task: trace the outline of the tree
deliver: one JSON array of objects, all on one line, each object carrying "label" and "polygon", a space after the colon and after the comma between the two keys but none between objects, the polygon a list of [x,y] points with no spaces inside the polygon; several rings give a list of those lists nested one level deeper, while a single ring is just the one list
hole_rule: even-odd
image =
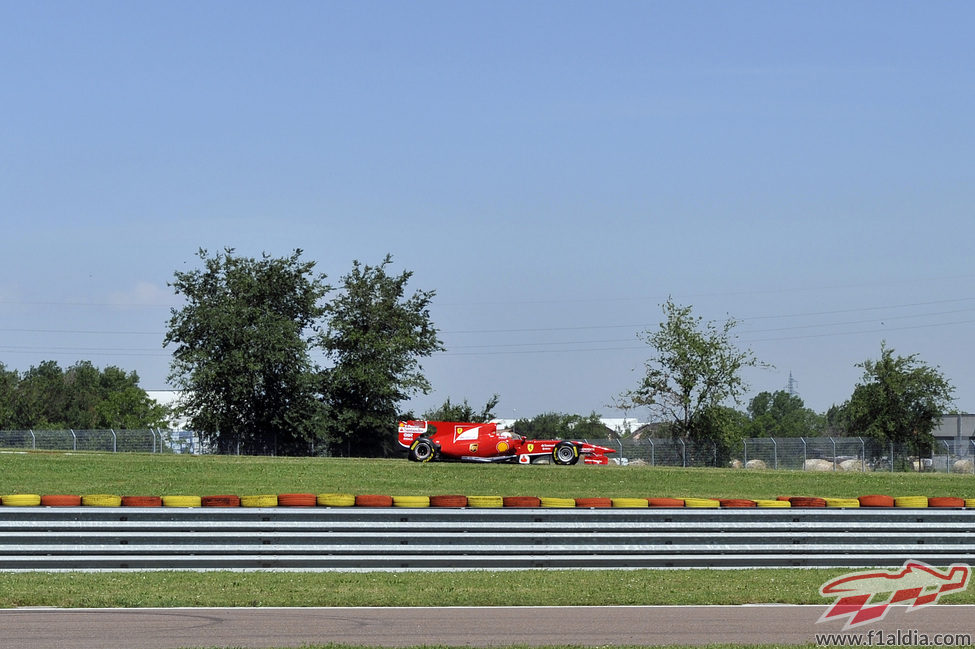
[{"label": "tree", "polygon": [[594,412],[587,417],[576,414],[550,412],[541,414],[529,419],[518,419],[513,426],[514,432],[523,436],[536,439],[555,439],[595,437],[600,438],[609,437],[612,433],[600,420],[600,416]]},{"label": "tree", "polygon": [[340,295],[327,304],[328,328],[321,334],[320,342],[332,364],[323,374],[323,391],[326,396],[327,412],[326,430],[334,454],[377,456],[388,454],[395,446],[397,405],[419,393],[429,393],[430,385],[424,375],[419,360],[444,349],[430,316],[429,306],[435,293],[431,291],[417,291],[406,297],[406,286],[413,272],[390,275],[387,270],[393,259],[388,254],[378,266],[363,265],[355,260],[353,270],[342,278]]},{"label": "tree", "polygon": [[176,273],[171,287],[186,300],[181,309],[173,309],[164,345],[175,345],[170,380],[185,392],[176,411],[189,417],[191,427],[212,447],[220,452],[292,455],[308,453],[320,434],[323,411],[320,389],[320,369],[311,359],[311,349],[326,312],[321,302],[330,289],[323,275],[314,273],[314,262],[302,261],[300,248],[287,257],[273,258],[266,254],[259,259],[236,256],[232,247],[211,257],[203,248],[198,253],[204,268]]},{"label": "tree", "polygon": [[851,431],[865,434],[882,442],[907,443],[919,454],[928,451],[933,440],[932,432],[951,403],[954,388],[937,368],[933,368],[920,361],[916,355],[898,356],[882,341],[880,358],[876,361],[868,359],[856,365],[864,370],[861,382],[856,385],[847,407]]},{"label": "tree", "polygon": [[656,331],[645,331],[640,337],[655,350],[655,355],[645,362],[646,374],[637,388],[622,395],[622,401],[629,406],[645,406],[670,424],[674,436],[695,441],[713,440],[715,435],[714,410],[729,401],[738,402],[748,388],[740,374],[744,368],[763,366],[750,349],[740,349],[736,344],[733,332],[738,323],[732,317],[722,324],[703,322],[701,317],[693,315],[691,307],[676,305],[671,298],[662,307],[665,318]]},{"label": "tree", "polygon": [[454,404],[448,396],[443,404],[436,409],[424,412],[423,419],[429,421],[463,422],[480,423],[487,422],[495,418],[494,410],[500,401],[499,395],[495,394],[486,402],[484,407],[478,411],[473,408],[465,398],[462,404]]},{"label": "tree", "polygon": [[813,436],[822,433],[827,424],[824,417],[805,407],[802,398],[779,389],[773,393],[764,391],[755,396],[750,402],[748,408],[749,421],[744,429],[747,437],[796,437]]}]

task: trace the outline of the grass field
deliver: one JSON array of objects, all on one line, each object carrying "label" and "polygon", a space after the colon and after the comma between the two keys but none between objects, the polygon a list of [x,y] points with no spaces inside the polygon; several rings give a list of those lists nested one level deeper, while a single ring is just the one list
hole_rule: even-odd
[{"label": "grass field", "polygon": [[[531,495],[561,497],[634,496],[774,498],[783,494],[847,497],[871,494],[975,497],[975,481],[969,476],[937,474],[822,473],[633,467],[416,464],[401,460],[373,460],[30,452],[0,454],[0,493],[156,495],[261,494],[302,492],[405,495],[464,494]],[[448,601],[456,605],[546,605],[824,603],[818,594],[819,585],[846,570],[686,570],[349,573],[204,573],[170,572],[114,573],[9,573],[0,578],[0,607],[33,606],[95,607],[172,606],[436,606]],[[947,598],[946,603],[975,603],[975,594],[967,591]]]}]

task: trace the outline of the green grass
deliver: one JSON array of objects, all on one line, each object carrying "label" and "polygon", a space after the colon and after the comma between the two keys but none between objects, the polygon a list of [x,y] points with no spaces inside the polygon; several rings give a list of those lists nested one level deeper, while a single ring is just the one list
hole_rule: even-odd
[{"label": "green grass", "polygon": [[811,495],[823,497],[851,497],[872,494],[975,497],[975,480],[965,475],[901,473],[848,473],[723,469],[691,469],[652,467],[451,464],[447,463],[417,464],[402,460],[287,458],[129,454],[27,452],[23,453],[0,453],[0,493],[76,494],[111,493],[119,495],[173,495],[244,494],[311,492],[376,493],[393,495],[490,494],[509,496],[590,497],[597,496],[774,498],[781,495]]},{"label": "green grass", "polygon": [[[0,493],[113,493],[119,495],[310,493],[339,492],[399,495],[456,493],[568,497],[635,496],[773,498],[782,494],[848,497],[871,494],[975,497],[975,483],[970,476],[936,474],[830,473],[626,467],[417,464],[401,460],[329,459],[32,452],[0,454]],[[183,606],[440,606],[445,600],[457,605],[564,605],[826,603],[818,594],[819,585],[846,570],[755,570],[515,571],[511,572],[293,573],[266,572],[6,573],[0,580],[0,607],[35,606],[92,607]],[[948,598],[949,603],[975,603],[975,589]]]}]

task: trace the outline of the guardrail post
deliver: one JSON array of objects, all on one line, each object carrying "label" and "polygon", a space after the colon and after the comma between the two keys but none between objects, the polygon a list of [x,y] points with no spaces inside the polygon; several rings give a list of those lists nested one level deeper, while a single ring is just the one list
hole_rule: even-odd
[{"label": "guardrail post", "polygon": [[830,436],[827,438],[831,441],[833,448],[833,471],[835,472],[837,469],[836,443],[834,439]]},{"label": "guardrail post", "polygon": [[773,445],[773,463],[774,469],[778,469],[777,454],[777,443],[774,437],[769,437]]}]

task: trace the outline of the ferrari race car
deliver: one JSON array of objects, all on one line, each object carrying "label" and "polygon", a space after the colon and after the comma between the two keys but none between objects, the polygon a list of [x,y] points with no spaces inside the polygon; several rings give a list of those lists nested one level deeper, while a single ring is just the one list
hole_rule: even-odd
[{"label": "ferrari race car", "polygon": [[499,430],[495,423],[467,423],[411,420],[398,423],[398,443],[408,450],[408,458],[413,461],[426,462],[437,459],[444,460],[483,462],[515,462],[526,464],[545,458],[561,465],[575,465],[581,457],[586,464],[609,464],[606,454],[615,452],[614,449],[584,442],[565,440],[544,440],[530,439],[506,430]]}]

